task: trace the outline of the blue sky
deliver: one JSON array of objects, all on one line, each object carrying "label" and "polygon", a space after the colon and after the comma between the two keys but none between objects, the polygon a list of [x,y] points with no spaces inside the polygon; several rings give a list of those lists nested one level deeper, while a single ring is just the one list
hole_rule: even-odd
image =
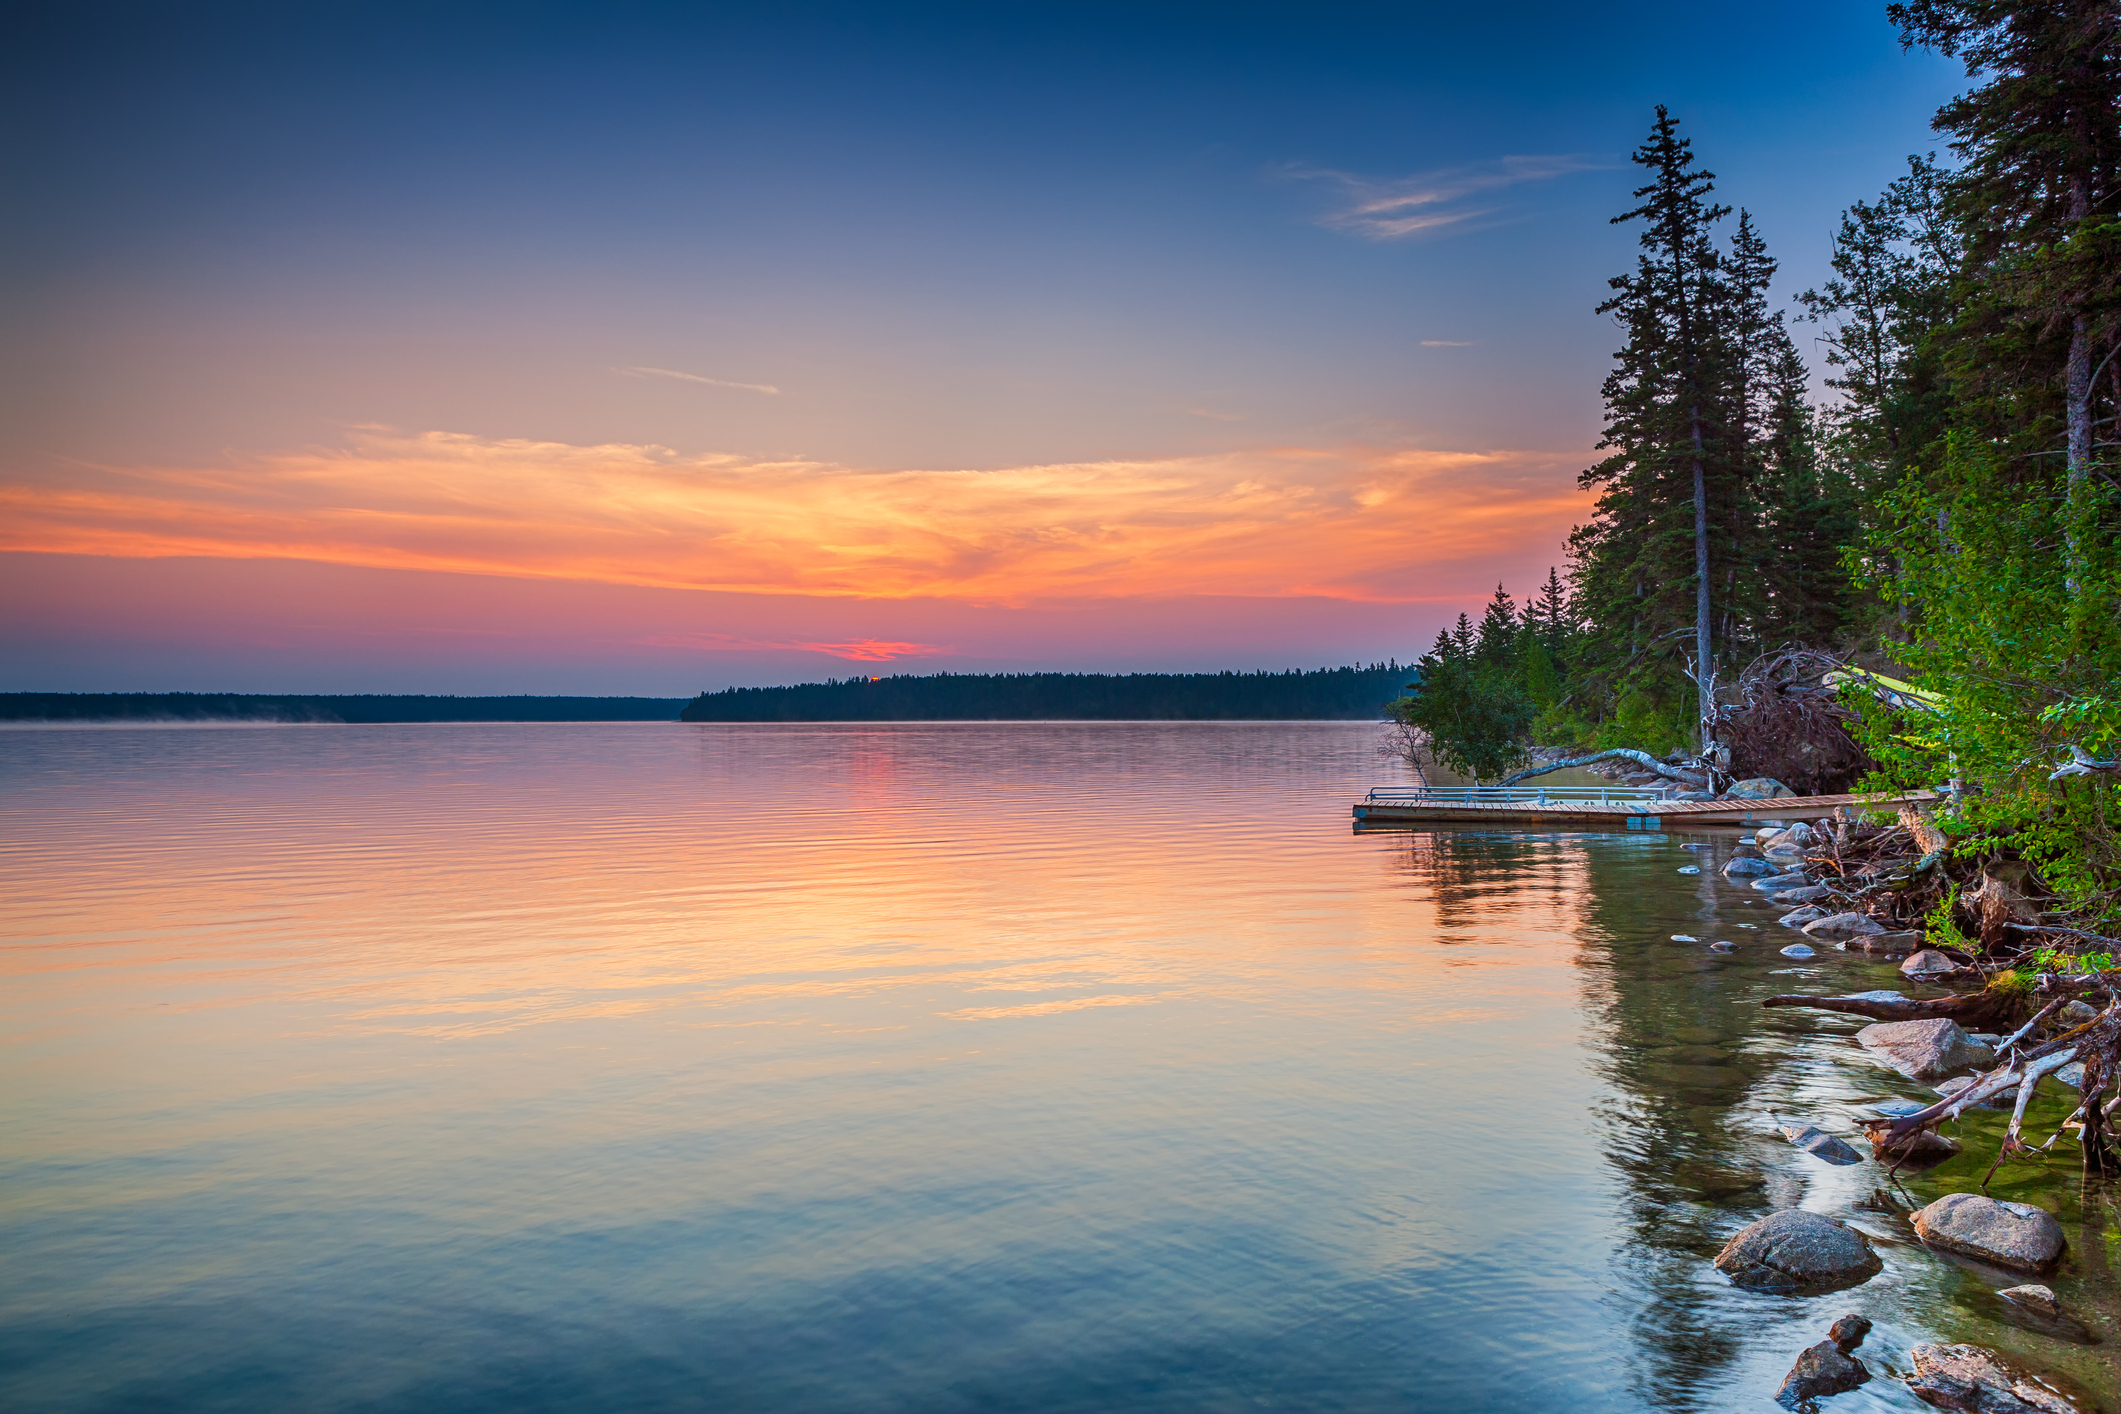
[{"label": "blue sky", "polygon": [[[6,62],[10,182],[6,475],[51,492],[142,467],[242,479],[260,460],[343,446],[357,428],[460,435],[500,445],[667,447],[677,454],[891,472],[1249,456],[1287,448],[1514,455],[1505,500],[1536,474],[1563,488],[1598,436],[1598,388],[1617,334],[1591,310],[1633,255],[1633,233],[1608,225],[1635,181],[1625,157],[1667,102],[1731,203],[1752,208],[1792,291],[1820,278],[1835,214],[1933,146],[1927,118],[1963,81],[1953,64],[1901,51],[1878,3],[1797,3],[1777,7],[1149,6],[69,6],[16,20]],[[1405,614],[1320,610],[1298,641],[1261,641],[1253,666],[1280,666],[1298,646],[1363,657],[1409,652],[1499,576],[1519,585],[1557,559],[1567,517],[1551,507],[1505,542],[1490,528],[1430,557],[1432,583],[1384,592]],[[55,555],[150,559],[127,574],[177,576],[196,557],[348,559],[307,539],[142,541],[101,533],[10,544],[8,582],[48,575]],[[78,616],[11,647],[17,687],[110,686],[137,661],[139,634],[108,639]],[[1189,665],[1187,639],[1085,638],[1001,649],[996,630],[943,642],[951,667]],[[613,692],[697,679],[780,680],[831,660],[732,649],[631,668]],[[560,656],[496,679],[574,691],[608,667]],[[514,573],[402,548],[356,561],[379,572]],[[700,613],[735,641],[744,611],[709,574]],[[449,672],[424,660],[372,673],[431,689]],[[1303,597],[1315,574],[1265,575],[1261,595]],[[1246,598],[1178,569],[1172,591]]]}]

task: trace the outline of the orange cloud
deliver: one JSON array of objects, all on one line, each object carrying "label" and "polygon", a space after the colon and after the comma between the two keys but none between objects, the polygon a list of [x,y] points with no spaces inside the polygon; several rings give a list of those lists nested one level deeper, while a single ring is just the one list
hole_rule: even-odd
[{"label": "orange cloud", "polygon": [[[0,484],[0,549],[129,557],[291,558],[341,564],[737,592],[878,598],[936,597],[1003,605],[1053,597],[1304,596],[1395,602],[1422,598],[1422,565],[1497,554],[1533,541],[1557,542],[1588,507],[1573,483],[1576,455],[1408,450],[1271,448],[1198,456],[973,470],[871,470],[806,461],[760,461],[626,444],[587,446],[368,428],[342,448],[262,456],[222,469],[97,467]],[[881,643],[876,661],[926,646]]]}]

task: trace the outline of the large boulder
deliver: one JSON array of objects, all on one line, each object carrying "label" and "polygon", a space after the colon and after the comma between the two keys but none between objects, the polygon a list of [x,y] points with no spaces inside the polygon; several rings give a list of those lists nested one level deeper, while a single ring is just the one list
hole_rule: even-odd
[{"label": "large boulder", "polygon": [[1815,937],[1844,938],[1884,932],[1884,927],[1866,915],[1854,912],[1840,912],[1816,919],[1804,926],[1804,931]]},{"label": "large boulder", "polygon": [[2062,1228],[2053,1216],[2035,1205],[1996,1200],[1977,1194],[1961,1192],[1946,1195],[1913,1214],[1910,1221],[1924,1242],[1935,1248],[2014,1270],[2039,1273],[2052,1269],[2066,1245]]},{"label": "large boulder", "polygon": [[1737,782],[1725,792],[1725,798],[1736,799],[1764,799],[1782,797],[1794,797],[1797,793],[1776,779],[1769,777],[1756,777]]},{"label": "large boulder", "polygon": [[1725,865],[1722,872],[1728,877],[1771,876],[1781,872],[1780,866],[1758,856],[1739,856],[1732,859]]},{"label": "large boulder", "polygon": [[1872,1323],[1861,1315],[1849,1314],[1834,1322],[1826,1339],[1801,1353],[1775,1399],[1792,1412],[1808,1406],[1813,1400],[1852,1390],[1871,1379],[1869,1370],[1853,1354],[1872,1328]]},{"label": "large boulder", "polygon": [[1828,915],[1828,910],[1814,905],[1805,905],[1779,918],[1778,922],[1784,926],[1793,927],[1801,927],[1815,920]]},{"label": "large boulder", "polygon": [[1973,1042],[1957,1023],[1944,1017],[1913,1021],[1878,1023],[1860,1029],[1855,1040],[1878,1059],[1911,1079],[1933,1082],[1970,1067],[1986,1067],[1994,1063],[1994,1054],[1986,1048]]},{"label": "large boulder", "polygon": [[1882,1263],[1863,1234],[1820,1214],[1795,1209],[1775,1212],[1737,1232],[1716,1257],[1714,1263],[1738,1287],[1773,1294],[1819,1294],[1859,1285],[1881,1270]]},{"label": "large boulder", "polygon": [[1926,1344],[1915,1346],[1911,1352],[1915,1373],[1907,1378],[1911,1393],[1933,1407],[1970,1414],[2082,1414],[2081,1407],[2053,1389],[2006,1365],[1995,1353],[1975,1346]]}]

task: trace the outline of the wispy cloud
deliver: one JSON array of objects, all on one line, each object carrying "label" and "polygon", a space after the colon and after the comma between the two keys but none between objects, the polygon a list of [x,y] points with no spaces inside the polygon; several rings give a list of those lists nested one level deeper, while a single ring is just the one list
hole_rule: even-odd
[{"label": "wispy cloud", "polygon": [[1546,180],[1603,166],[1577,155],[1506,156],[1494,164],[1450,169],[1394,179],[1372,179],[1330,169],[1291,167],[1285,173],[1292,178],[1319,181],[1338,188],[1345,199],[1340,207],[1318,218],[1319,225],[1376,240],[1392,240],[1463,225],[1496,214],[1497,207],[1476,203],[1472,198],[1522,183]]},{"label": "wispy cloud", "polygon": [[791,650],[817,652],[852,661],[886,662],[909,658],[927,658],[951,655],[954,650],[939,645],[871,639],[861,639],[843,642],[824,642],[796,639],[765,639],[719,634],[679,634],[654,636],[631,640],[640,646],[688,649],[711,652],[753,652],[763,650]]},{"label": "wispy cloud", "polygon": [[615,368],[613,371],[623,375],[637,377],[661,377],[704,385],[750,391],[771,395],[779,395],[781,391],[778,387],[771,385],[725,380],[682,371],[643,366]]},{"label": "wispy cloud", "polygon": [[1247,420],[1246,414],[1224,412],[1204,407],[1191,407],[1186,409],[1188,415],[1208,420],[1223,422],[1241,422]]},{"label": "wispy cloud", "polygon": [[[729,455],[686,455],[648,444],[581,445],[365,428],[343,446],[264,456],[213,468],[84,467],[0,483],[0,550],[148,557],[285,558],[368,566],[768,594],[1020,604],[1039,599],[1240,595],[1400,602],[1430,597],[1439,565],[1513,551],[1527,540],[1558,541],[1589,507],[1573,481],[1587,453],[1264,447],[1208,455],[978,469],[877,470],[806,461],[760,461]],[[928,646],[819,635],[807,648],[877,661]]]},{"label": "wispy cloud", "polygon": [[1448,347],[1467,347],[1472,346],[1472,341],[1436,340],[1422,340],[1420,346],[1441,348]]}]

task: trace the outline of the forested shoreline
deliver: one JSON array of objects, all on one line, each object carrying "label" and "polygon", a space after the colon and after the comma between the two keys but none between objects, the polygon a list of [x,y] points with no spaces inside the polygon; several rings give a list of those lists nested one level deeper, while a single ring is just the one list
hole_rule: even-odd
[{"label": "forested shoreline", "polygon": [[538,696],[459,697],[438,695],[137,693],[0,693],[0,720],[67,722],[188,722],[233,721],[296,724],[369,724],[494,721],[672,721],[686,702],[681,698]]},{"label": "forested shoreline", "polygon": [[[1729,204],[1665,107],[1632,157],[1641,181],[1614,222],[1639,231],[1640,255],[1597,308],[1617,322],[1621,342],[1604,383],[1604,457],[1580,476],[1599,499],[1556,570],[1523,608],[1500,586],[1481,620],[1462,616],[1417,664],[1421,687],[1393,708],[1412,745],[1456,769],[1493,781],[1608,748],[1639,748],[1711,795],[1741,777],[1810,771],[1809,789],[1942,788],[1949,797],[1938,818],[1959,857],[2008,857],[2031,865],[2044,895],[2079,927],[2121,929],[2121,762],[2121,488],[2115,453],[2121,377],[2121,8],[2094,0],[1920,0],[1887,8],[1904,46],[1961,60],[1970,86],[1933,116],[1946,153],[1917,153],[1880,195],[1851,201],[1834,231],[1779,234],[1831,240],[1831,278],[1778,304],[1775,256],[1737,193]],[[1815,403],[1798,335],[1813,336],[1829,397]]]},{"label": "forested shoreline", "polygon": [[851,678],[781,687],[735,688],[700,695],[683,708],[686,722],[758,722],[944,720],[1383,720],[1387,704],[1405,689],[1408,669],[1395,662],[1283,672],[1089,674],[1085,673],[943,674]]}]

